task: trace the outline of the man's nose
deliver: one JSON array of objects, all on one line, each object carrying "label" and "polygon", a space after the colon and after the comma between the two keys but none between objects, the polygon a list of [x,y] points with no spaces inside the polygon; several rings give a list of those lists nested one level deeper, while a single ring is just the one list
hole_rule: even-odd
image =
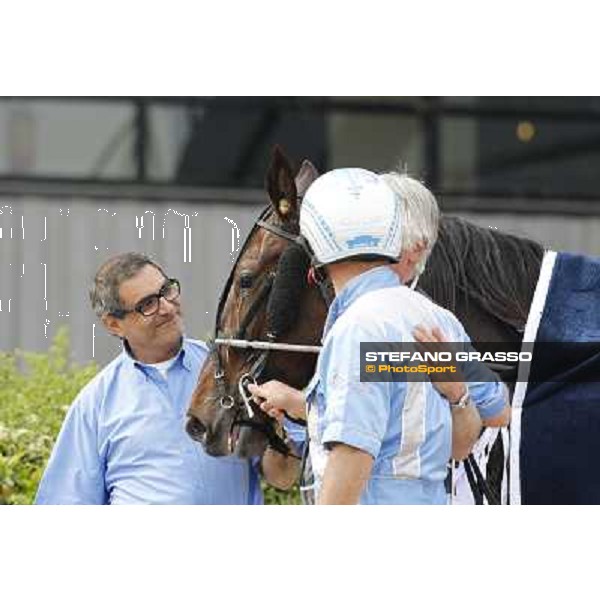
[{"label": "man's nose", "polygon": [[168,314],[176,311],[176,304],[167,300],[161,296],[159,300],[159,311],[158,309],[159,314]]}]

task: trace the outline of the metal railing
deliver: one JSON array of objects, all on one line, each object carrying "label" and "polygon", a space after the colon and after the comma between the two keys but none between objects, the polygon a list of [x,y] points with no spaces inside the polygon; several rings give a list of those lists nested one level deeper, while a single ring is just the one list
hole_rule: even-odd
[{"label": "metal railing", "polygon": [[[69,195],[100,197],[162,198],[174,195],[182,200],[198,200],[210,202],[259,202],[259,191],[222,188],[208,189],[155,181],[149,177],[149,110],[156,106],[184,107],[190,110],[217,108],[224,111],[249,111],[259,109],[272,109],[285,113],[321,114],[400,115],[419,119],[424,142],[423,161],[428,184],[451,210],[456,206],[469,206],[468,210],[498,211],[498,198],[505,209],[535,213],[550,210],[554,212],[565,211],[571,214],[588,214],[597,199],[595,195],[569,194],[570,200],[564,200],[565,194],[538,193],[534,190],[498,190],[494,194],[487,190],[471,190],[449,189],[443,185],[441,174],[441,152],[440,129],[442,119],[525,120],[600,125],[600,100],[556,99],[487,99],[483,105],[475,97],[467,103],[451,97],[372,98],[340,97],[125,97],[2,97],[0,102],[20,102],[42,100],[46,102],[81,103],[95,102],[128,104],[133,107],[133,136],[132,151],[135,164],[134,177],[115,179],[100,177],[49,177],[30,174],[18,176],[0,175],[0,194],[26,195],[35,190],[51,195],[62,193]],[[532,161],[552,161],[572,154],[579,156],[594,152],[600,154],[600,133],[585,140],[551,146],[528,158]],[[509,167],[526,163],[527,158],[511,157]],[[474,207],[474,197],[484,201],[488,206]],[[521,206],[523,199],[528,199],[528,207]],[[587,106],[574,106],[578,102],[584,102]]]}]

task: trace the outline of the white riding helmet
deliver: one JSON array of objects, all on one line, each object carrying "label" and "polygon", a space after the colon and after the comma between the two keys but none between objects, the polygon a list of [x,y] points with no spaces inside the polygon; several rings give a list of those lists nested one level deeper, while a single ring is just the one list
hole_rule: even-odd
[{"label": "white riding helmet", "polygon": [[359,168],[344,168],[330,171],[316,179],[307,191],[303,200],[300,213],[300,231],[309,243],[314,253],[317,265],[333,263],[350,257],[364,255],[387,257],[396,262],[401,251],[400,200],[385,182],[373,172]]}]

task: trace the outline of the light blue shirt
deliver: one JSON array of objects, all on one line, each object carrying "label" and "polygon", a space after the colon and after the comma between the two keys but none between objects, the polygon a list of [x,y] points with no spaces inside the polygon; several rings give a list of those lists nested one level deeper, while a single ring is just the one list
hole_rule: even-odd
[{"label": "light blue shirt", "polygon": [[187,408],[207,353],[206,345],[186,338],[179,354],[164,378],[156,368],[136,362],[125,350],[84,387],[69,410],[41,481],[36,498],[36,504],[260,504],[262,499],[257,470],[250,461],[233,457],[215,458],[208,456],[199,445],[188,436],[185,430]]},{"label": "light blue shirt", "polygon": [[[310,453],[318,492],[326,465],[330,444],[343,443],[369,453],[374,460],[371,476],[360,499],[364,504],[445,504],[447,500],[444,484],[447,463],[451,454],[452,421],[449,404],[435,389],[430,382],[360,382],[360,342],[415,342],[411,332],[418,323],[430,327],[439,327],[450,341],[469,342],[469,338],[458,320],[448,311],[438,306],[424,296],[400,284],[397,275],[387,267],[377,267],[352,279],[337,296],[330,308],[324,331],[323,349],[319,357],[316,374],[308,388]],[[480,413],[487,416],[498,414],[504,407],[504,385],[495,380],[481,383],[469,383],[469,388]]]}]

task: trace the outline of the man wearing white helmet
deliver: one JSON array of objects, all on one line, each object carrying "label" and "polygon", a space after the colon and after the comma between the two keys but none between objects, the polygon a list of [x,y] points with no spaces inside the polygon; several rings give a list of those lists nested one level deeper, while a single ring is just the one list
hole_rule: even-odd
[{"label": "man wearing white helmet", "polygon": [[[318,361],[316,374],[305,393],[307,398],[311,460],[316,480],[317,502],[326,504],[375,503],[441,504],[446,502],[444,483],[447,463],[451,455],[459,459],[469,453],[481,426],[479,414],[470,401],[466,385],[460,381],[432,384],[428,382],[360,382],[360,342],[375,342],[468,340],[463,328],[453,315],[405,286],[399,285],[398,274],[388,267],[400,256],[404,236],[402,200],[381,177],[362,169],[338,169],[322,176],[313,183],[305,195],[300,214],[301,232],[310,244],[316,266],[325,268],[335,288],[336,297],[330,308],[323,335],[323,348]],[[302,396],[298,391],[287,393],[276,381],[251,388],[265,409],[276,416],[281,409],[296,415],[302,412]],[[412,280],[428,248],[412,247],[400,257],[401,280]],[[504,402],[499,385],[489,384],[478,392],[494,403]]]},{"label": "man wearing white helmet", "polygon": [[[400,262],[392,267],[406,284],[412,280],[411,288],[414,288],[437,239],[439,220],[439,209],[435,197],[422,183],[406,175],[394,171],[383,174],[382,178],[401,199],[402,224],[404,232]],[[504,401],[499,400],[498,394],[490,394],[490,386],[484,386],[478,382],[471,381],[474,377],[469,377],[468,387],[483,424],[486,428],[475,444],[472,453],[481,470],[485,472],[485,465],[490,455],[490,450],[498,437],[502,435],[504,448],[508,448],[508,432],[506,428],[510,421],[510,410],[507,387],[498,384],[504,391]],[[457,504],[475,504],[475,499],[462,462],[454,472],[454,481],[452,503]],[[488,371],[486,377],[488,381],[499,378],[481,366],[478,371]],[[506,496],[506,482],[502,481],[502,498]]]}]

